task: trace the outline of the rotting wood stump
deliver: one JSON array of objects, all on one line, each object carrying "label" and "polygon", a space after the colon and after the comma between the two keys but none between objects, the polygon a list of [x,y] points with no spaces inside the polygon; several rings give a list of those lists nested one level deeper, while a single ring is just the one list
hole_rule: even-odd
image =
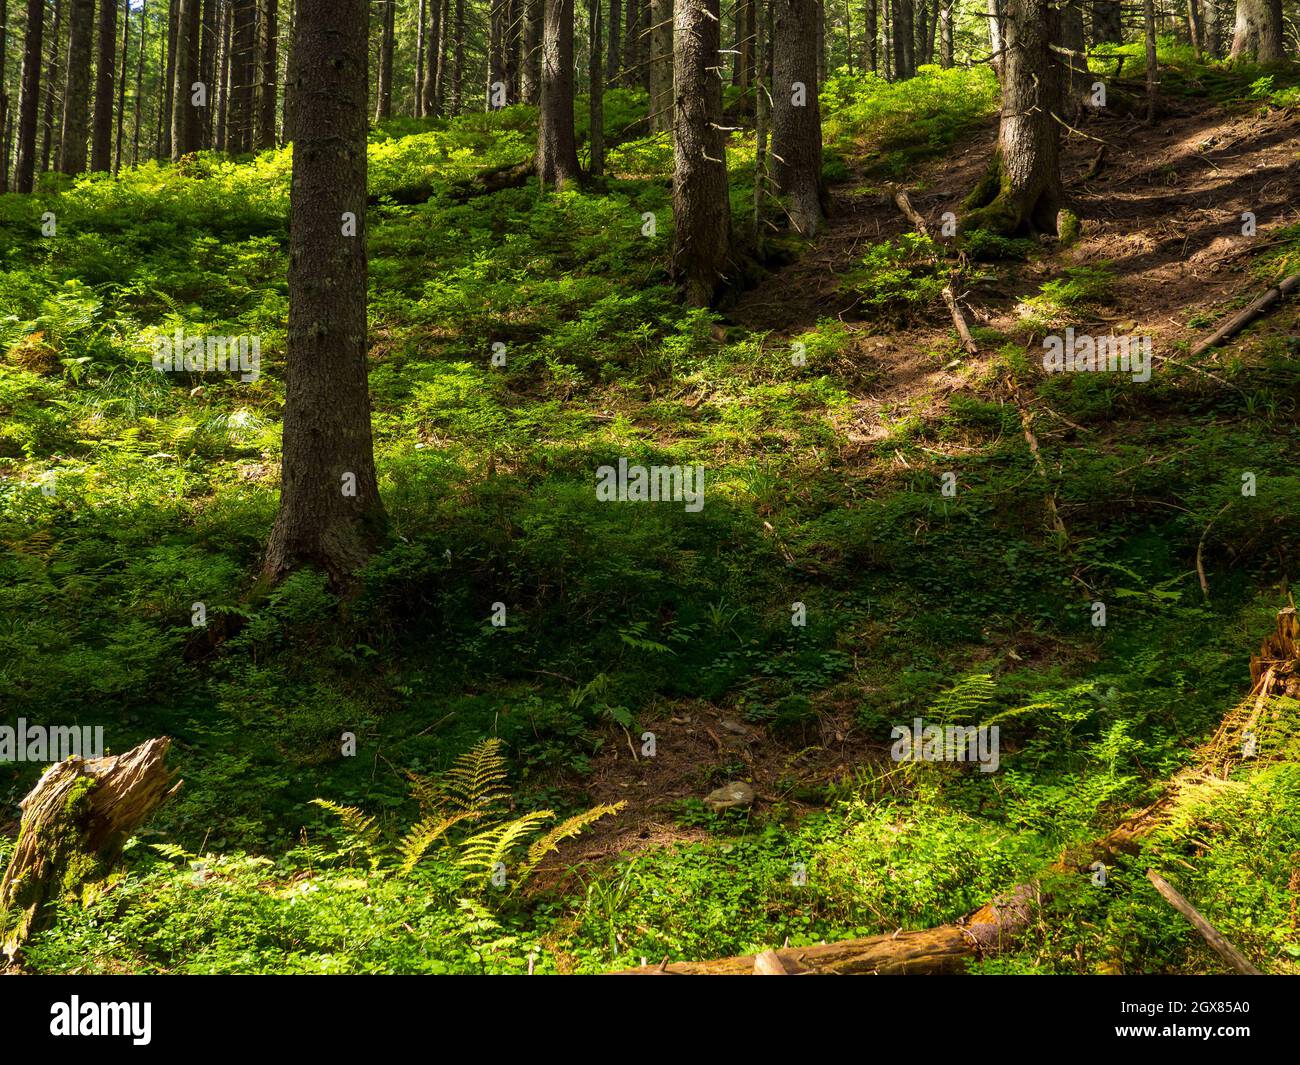
[{"label": "rotting wood stump", "polygon": [[30,935],[48,924],[56,900],[81,894],[84,887],[102,880],[120,856],[124,844],[149,815],[181,787],[164,763],[171,740],[156,737],[121,755],[87,760],[75,756],[51,766],[21,803],[22,816],[16,848],[0,886],[0,967],[13,964]]}]

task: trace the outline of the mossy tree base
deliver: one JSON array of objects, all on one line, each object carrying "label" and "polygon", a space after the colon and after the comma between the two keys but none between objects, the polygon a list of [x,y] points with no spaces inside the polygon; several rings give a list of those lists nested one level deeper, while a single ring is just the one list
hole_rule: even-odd
[{"label": "mossy tree base", "polygon": [[88,760],[74,757],[53,765],[21,803],[22,815],[16,849],[0,884],[0,965],[13,964],[26,940],[48,922],[54,903],[61,898],[79,896],[85,886],[102,879],[120,855],[123,845],[140,824],[180,787],[163,762],[171,740],[158,737],[122,755]]}]

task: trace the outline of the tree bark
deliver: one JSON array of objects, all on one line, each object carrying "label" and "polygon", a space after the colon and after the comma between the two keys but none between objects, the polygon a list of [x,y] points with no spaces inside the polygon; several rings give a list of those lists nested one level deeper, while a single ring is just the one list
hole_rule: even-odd
[{"label": "tree bark", "polygon": [[592,177],[601,177],[604,172],[604,118],[603,95],[604,89],[603,66],[602,17],[601,0],[588,0],[589,42],[589,93],[590,161],[589,172]]},{"label": "tree bark", "polygon": [[175,45],[175,63],[171,93],[173,101],[171,137],[171,160],[176,161],[192,149],[196,110],[192,102],[191,86],[194,79],[194,72],[190,65],[190,59],[193,53],[191,37],[192,17],[197,0],[178,0]]},{"label": "tree bark", "polygon": [[673,190],[674,238],[672,273],[691,307],[709,306],[721,288],[730,254],[732,236],[725,155],[725,136],[720,128],[722,115],[722,82],[717,70],[720,66],[720,0],[677,0],[674,35],[674,93],[675,101]]},{"label": "tree bark", "polygon": [[65,87],[59,170],[66,174],[77,174],[86,170],[90,111],[90,80],[95,8],[95,0],[72,0],[67,71]]},{"label": "tree bark", "polygon": [[787,212],[796,230],[806,237],[814,237],[820,228],[825,215],[825,192],[822,177],[822,139],[820,111],[815,81],[816,71],[815,0],[773,0],[773,82],[772,147],[774,183],[779,193],[787,199]]},{"label": "tree bark", "polygon": [[1123,44],[1122,9],[1121,0],[1092,0],[1092,15],[1093,29],[1092,40],[1094,44]]},{"label": "tree bark", "polygon": [[116,132],[116,144],[113,162],[113,172],[116,176],[120,171],[123,152],[123,140],[126,104],[126,88],[129,73],[130,21],[131,12],[129,0],[124,0],[123,29],[120,74],[118,85]]},{"label": "tree bark", "polygon": [[1234,60],[1251,53],[1259,63],[1279,62],[1283,57],[1283,24],[1281,0],[1237,0],[1233,41],[1230,56]]},{"label": "tree bark", "polygon": [[543,0],[525,0],[523,35],[523,53],[521,87],[522,102],[532,105],[537,105],[540,98],[541,68],[541,50],[543,11]]},{"label": "tree bark", "polygon": [[219,6],[216,0],[201,0],[199,19],[199,53],[198,80],[205,86],[206,106],[198,113],[198,128],[196,136],[196,147],[202,149],[213,148],[214,120],[217,103],[217,70],[216,59],[219,42],[218,30]]},{"label": "tree bark", "polygon": [[1087,69],[1086,46],[1082,0],[1064,0],[1060,7],[1060,45],[1074,54],[1060,56],[1058,61],[1063,68],[1061,79],[1060,115],[1073,125],[1082,112],[1092,80]]},{"label": "tree bark", "polygon": [[0,884],[0,912],[6,913],[8,930],[0,943],[0,961],[13,965],[30,935],[52,922],[55,904],[63,897],[78,897],[83,886],[102,880],[120,856],[124,844],[149,815],[180,787],[164,764],[170,740],[161,738],[150,740],[123,755],[85,760],[75,756],[50,767],[21,803],[22,814],[16,848]]},{"label": "tree bark", "polygon": [[420,86],[420,113],[427,117],[437,117],[438,111],[438,40],[442,33],[442,7],[441,0],[432,0],[429,10],[429,24],[426,28],[425,45],[424,84]]},{"label": "tree bark", "polygon": [[278,61],[279,21],[278,0],[264,0],[259,27],[259,83],[256,148],[262,151],[276,146],[276,119],[278,108]]},{"label": "tree bark", "polygon": [[[915,76],[914,33],[914,11],[913,0],[893,0],[893,11],[894,75],[897,80],[903,80]],[[776,53],[779,57],[781,50],[779,46]]]},{"label": "tree bark", "polygon": [[291,56],[293,95],[293,169],[290,209],[289,309],[280,508],[268,544],[265,572],[273,581],[306,564],[323,568],[335,586],[348,586],[385,532],[385,519],[374,462],[367,371],[366,157],[368,118],[368,13],[366,0],[300,0]]},{"label": "tree bark", "polygon": [[[35,169],[37,112],[40,94],[44,5],[42,0],[28,0],[23,60],[20,75],[19,116],[15,188],[20,194],[33,192]],[[55,37],[57,49],[57,31]]]},{"label": "tree bark", "polygon": [[[426,0],[419,0],[416,25],[416,53],[412,113],[414,117],[423,117],[422,98],[422,89],[426,59],[425,50]],[[439,1],[433,0],[435,4]]]},{"label": "tree bark", "polygon": [[56,118],[55,113],[55,89],[57,85],[60,66],[61,30],[61,19],[63,8],[63,0],[55,0],[50,59],[47,68],[45,101],[42,124],[43,129],[40,170],[45,173],[50,169],[52,158],[56,158],[58,150],[55,139]]},{"label": "tree bark", "polygon": [[1062,192],[1059,168],[1059,129],[1053,114],[1059,95],[1060,71],[1048,45],[1060,35],[1055,9],[1036,0],[1006,0],[1002,110],[997,153],[989,174],[967,201],[966,229],[981,228],[1007,236],[1028,232],[1056,235]]},{"label": "tree bark", "polygon": [[113,101],[116,85],[116,30],[117,0],[99,0],[98,44],[95,74],[94,119],[93,123],[90,167],[91,171],[108,171],[112,168]]},{"label": "tree bark", "polygon": [[877,0],[865,0],[864,27],[865,64],[872,74],[879,73],[879,54],[878,50],[879,20],[879,10]]},{"label": "tree bark", "polygon": [[166,59],[165,71],[160,68],[162,78],[156,154],[159,159],[170,158],[172,153],[172,136],[173,110],[175,105],[174,90],[178,9],[178,0],[169,0],[166,37],[165,41]]},{"label": "tree bark", "polygon": [[581,173],[577,155],[574,116],[574,23],[573,0],[544,0],[544,14],[537,170],[542,186],[553,185],[558,189],[580,179]]},{"label": "tree bark", "polygon": [[227,149],[235,155],[251,151],[253,146],[255,99],[255,59],[257,32],[256,15],[256,0],[232,0],[232,16],[233,22],[231,68],[231,89],[228,116]]},{"label": "tree bark", "polygon": [[651,0],[650,33],[650,107],[651,128],[652,132],[666,132],[673,128],[673,0]]},{"label": "tree bark", "polygon": [[943,69],[950,69],[953,65],[953,9],[955,0],[942,0],[939,12],[940,36],[940,62]]},{"label": "tree bark", "polygon": [[140,13],[141,25],[140,41],[138,45],[135,84],[132,159],[132,166],[138,166],[140,155],[140,138],[142,115],[142,96],[143,74],[147,52],[147,29],[148,25],[147,14],[147,0],[142,0]]}]

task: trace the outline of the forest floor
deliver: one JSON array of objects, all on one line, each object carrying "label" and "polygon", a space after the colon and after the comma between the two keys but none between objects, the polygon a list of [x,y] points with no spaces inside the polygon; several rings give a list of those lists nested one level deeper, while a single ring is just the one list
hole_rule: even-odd
[{"label": "forest floor", "polygon": [[[610,145],[607,181],[558,194],[526,186],[464,198],[465,179],[530,158],[537,134],[533,108],[382,125],[370,143],[371,386],[376,460],[392,533],[346,604],[310,570],[268,590],[256,579],[279,485],[290,153],[145,166],[0,198],[1,303],[0,505],[0,701],[29,720],[105,723],[113,751],[165,734],[186,783],[127,854],[128,874],[89,907],[69,906],[29,953],[33,971],[366,972],[605,971],[639,956],[701,958],[952,922],[1150,801],[1248,687],[1248,659],[1288,599],[1300,526],[1299,309],[1292,299],[1223,347],[1191,360],[1186,345],[1300,263],[1296,204],[1300,71],[1205,63],[1162,41],[1167,111],[1152,129],[1122,115],[1091,117],[1083,130],[1112,144],[1095,179],[1083,181],[1099,143],[1066,137],[1063,176],[1083,228],[1077,242],[1006,240],[937,261],[885,193],[897,181],[934,230],[983,174],[996,139],[996,82],[986,69],[932,69],[899,84],[841,72],[824,86],[826,155],[834,212],[812,243],[772,229],[770,272],[718,314],[686,309],[669,281],[671,138],[637,133]],[[1178,871],[1180,889],[1264,968],[1292,972],[1300,961],[1291,873],[1300,843],[1300,710],[1279,703],[1250,771],[1181,809],[1179,827],[1141,860]],[[1086,879],[1056,886],[1056,910],[1005,968],[1016,972],[1217,971],[1218,961],[1157,898],[1136,862],[1097,893]],[[502,753],[491,832],[623,801],[504,893],[491,884],[497,858],[515,869],[531,841],[518,836],[472,847],[461,825],[402,872],[393,849],[425,812],[412,781],[441,781],[487,742]],[[1043,374],[1042,336],[1068,327],[1153,337],[1153,375]],[[892,726],[916,719],[1001,726],[1001,771],[889,759]],[[708,505],[699,511],[596,499],[592,472],[616,459],[706,469]],[[258,381],[155,372],[149,343],[175,330],[263,338]],[[752,203],[755,137],[738,131],[727,148],[737,226]],[[980,352],[963,352],[939,297],[939,275],[962,263],[961,298]],[[645,94],[619,88],[605,98],[609,129],[644,129]],[[702,798],[737,780],[757,793],[752,808],[712,813]],[[0,774],[5,823],[39,768],[19,765]],[[31,241],[43,210],[58,213],[58,240]],[[1036,468],[1021,425],[1031,414],[1044,467]],[[1069,534],[1054,535],[1044,500],[1051,494]],[[1240,236],[1245,210],[1258,216],[1258,236]],[[1242,470],[1258,475],[1258,495],[1242,495]]]},{"label": "forest floor", "polygon": [[[1151,336],[1157,357],[1210,331],[1195,324],[1263,290],[1249,272],[1252,254],[1276,244],[1270,236],[1300,221],[1300,112],[1210,106],[1184,99],[1166,100],[1154,128],[1132,115],[1092,115],[1081,134],[1062,135],[1062,166],[1068,204],[1083,221],[1081,236],[1070,248],[1045,239],[1042,254],[966,287],[958,296],[971,325],[1007,334],[1017,329],[1021,299],[1067,268],[1103,264],[1121,278],[1076,324],[1077,331]],[[639,758],[632,743],[612,742],[594,763],[588,787],[595,802],[627,802],[623,816],[591,827],[581,839],[568,843],[537,879],[537,889],[562,885],[587,863],[708,836],[674,817],[674,806],[708,789],[709,769],[726,762],[753,785],[760,807],[780,803],[796,812],[824,805],[817,799],[801,807],[799,796],[851,779],[866,765],[888,766],[889,743],[863,734],[854,699],[818,698],[816,718],[798,743],[775,742],[767,730],[743,723],[735,707],[701,701],[663,702],[641,714],[638,725],[658,737],[655,758]],[[842,279],[858,266],[863,247],[912,230],[889,193],[866,177],[871,158],[850,157],[851,178],[833,186],[826,228],[793,261],[775,269],[725,311],[724,321],[763,335],[765,347],[781,348],[830,317],[845,323],[851,338],[841,356],[869,386],[856,402],[842,459],[861,454],[890,435],[892,421],[905,414],[937,422],[947,413],[947,397],[989,375],[995,351],[938,364],[933,353],[949,344],[951,325],[940,306],[927,320],[889,326],[857,314]],[[940,158],[921,164],[902,187],[935,233],[943,211],[961,212],[961,202],[982,176],[997,145],[996,120],[968,133]],[[1090,430],[1055,415],[1055,427],[1042,433],[1060,445],[1107,449],[1128,431],[1123,423]],[[1022,637],[1007,649],[1016,661],[1069,655],[1061,645],[1045,647]],[[1300,311],[1290,305],[1260,327],[1264,334],[1294,336],[1300,331]],[[1212,377],[1232,348],[1211,351],[1196,371]],[[1242,213],[1250,211],[1258,222],[1254,237],[1241,235]],[[1105,144],[1104,163],[1095,167],[1099,141]]]}]

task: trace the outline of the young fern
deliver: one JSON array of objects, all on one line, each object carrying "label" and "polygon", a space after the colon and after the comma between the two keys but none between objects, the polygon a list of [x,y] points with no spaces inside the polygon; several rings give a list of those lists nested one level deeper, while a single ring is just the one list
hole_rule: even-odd
[{"label": "young fern", "polygon": [[441,816],[435,813],[425,817],[410,829],[399,843],[397,849],[399,858],[398,873],[402,876],[408,876],[434,843],[445,836],[449,829],[458,823],[467,820],[475,819],[475,814],[463,811],[446,816]]},{"label": "young fern", "polygon": [[553,828],[530,846],[525,863],[518,878],[519,883],[524,881],[547,855],[557,850],[560,842],[578,835],[589,825],[606,816],[616,814],[626,805],[625,800],[612,804],[602,804],[584,812],[573,816]]},{"label": "young fern", "polygon": [[441,783],[441,792],[447,802],[457,809],[481,815],[506,804],[511,795],[504,783],[508,772],[505,758],[503,754],[504,742],[496,737],[479,742],[469,751],[458,756]]},{"label": "young fern", "polygon": [[372,868],[377,868],[382,860],[379,831],[373,816],[366,815],[357,807],[341,805],[330,800],[318,798],[311,801],[316,805],[330,812],[340,819],[344,845],[342,853],[358,851],[365,855]]},{"label": "young fern", "polygon": [[508,860],[525,839],[548,821],[556,816],[552,810],[539,810],[491,827],[471,837],[461,845],[461,852],[457,864],[467,868],[471,880],[481,885],[487,883],[500,866],[508,866]]}]

